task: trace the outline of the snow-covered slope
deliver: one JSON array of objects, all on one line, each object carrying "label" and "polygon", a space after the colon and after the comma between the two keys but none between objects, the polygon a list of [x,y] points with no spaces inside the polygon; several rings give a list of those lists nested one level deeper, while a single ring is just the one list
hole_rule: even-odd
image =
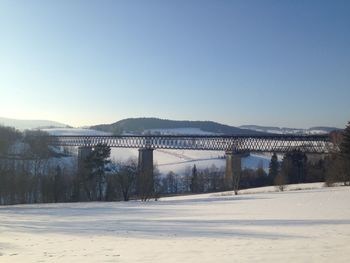
[{"label": "snow-covered slope", "polygon": [[289,128],[281,127],[283,128],[270,126],[249,125],[241,125],[243,126],[239,126],[239,128],[252,130],[254,131],[265,132],[275,134],[311,134],[309,135],[318,134],[325,134],[330,133],[330,132],[335,130],[339,130],[339,128],[333,127],[321,126],[317,127],[313,127],[305,129],[299,128]]},{"label": "snow-covered slope", "polygon": [[46,132],[47,132],[51,135],[63,136],[66,135],[110,135],[110,133],[108,133],[91,129],[75,128],[51,128],[47,129],[41,129]]},{"label": "snow-covered slope", "polygon": [[[195,164],[197,168],[202,169],[208,168],[214,165],[218,168],[225,169],[226,161],[222,152],[203,152],[189,151],[185,151],[186,156],[194,158],[190,160],[185,160],[174,157],[169,156],[165,156],[157,151],[156,150],[154,155],[158,165],[159,170],[163,173],[167,173],[168,171],[172,171],[181,174],[183,174],[188,166],[193,167]],[[256,169],[261,166],[267,171],[268,169],[271,157],[265,155],[251,154],[250,156],[242,158],[242,169],[247,168]]]},{"label": "snow-covered slope", "polygon": [[66,127],[67,125],[58,122],[46,120],[23,120],[6,118],[0,117],[0,125],[13,127],[20,130],[30,129],[34,129],[42,127]]},{"label": "snow-covered slope", "polygon": [[99,262],[182,263],[281,262],[342,262],[346,263],[350,261],[350,187],[339,187],[310,190],[238,195],[239,196],[212,194],[168,198],[155,202],[139,202],[135,201],[116,203],[107,202],[24,205],[0,207],[0,263],[15,262]]},{"label": "snow-covered slope", "polygon": [[[154,163],[157,164],[159,170],[163,175],[171,171],[180,174],[184,174],[186,169],[189,167],[193,167],[194,164],[200,169],[210,168],[213,164],[218,168],[224,169],[226,162],[224,158],[224,152],[216,151],[206,151],[184,150],[154,150]],[[242,159],[242,168],[250,168],[255,169],[261,166],[267,171],[270,163],[271,155],[269,154],[251,154],[251,155]],[[124,161],[130,158],[138,158],[138,149],[130,149],[112,148],[111,153],[112,159]]]},{"label": "snow-covered slope", "polygon": [[200,128],[174,128],[172,129],[149,129],[144,131],[143,134],[150,134],[169,135],[219,135],[219,133],[210,132],[201,130]]}]

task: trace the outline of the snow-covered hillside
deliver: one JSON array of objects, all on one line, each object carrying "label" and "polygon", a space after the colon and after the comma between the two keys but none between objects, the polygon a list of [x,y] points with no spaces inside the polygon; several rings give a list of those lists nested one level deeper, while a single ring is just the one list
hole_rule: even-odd
[{"label": "snow-covered hillside", "polygon": [[[154,150],[154,162],[162,174],[165,174],[171,171],[182,175],[188,167],[193,167],[194,164],[200,169],[210,168],[213,164],[218,168],[224,169],[226,162],[224,158],[224,152],[216,151],[206,151],[184,150]],[[255,169],[261,166],[267,171],[270,163],[271,155],[269,154],[251,154],[250,156],[242,158],[242,168],[248,168]],[[138,149],[130,149],[112,148],[111,153],[111,159],[125,161],[130,158],[138,158]]]},{"label": "snow-covered hillside", "polygon": [[261,132],[263,132],[275,134],[303,134],[310,135],[325,134],[330,133],[330,132],[335,130],[339,130],[339,128],[333,127],[328,127],[326,126],[322,127],[300,128],[291,128],[267,126],[251,125],[241,125],[243,126],[239,126],[239,128],[251,130]]},{"label": "snow-covered hillside", "polygon": [[143,134],[150,134],[169,135],[219,135],[219,133],[215,133],[201,130],[200,128],[174,128],[172,129],[149,129],[144,131]]},{"label": "snow-covered hillside", "polygon": [[70,135],[110,135],[110,133],[108,133],[91,129],[75,128],[51,128],[47,129],[41,129],[44,131],[50,134],[51,135],[61,136]]},{"label": "snow-covered hillside", "polygon": [[350,261],[350,187],[338,187],[297,191],[238,195],[211,194],[166,198],[156,202],[140,202],[136,201],[115,203],[76,203],[23,205],[0,207],[0,262],[110,262],[189,263],[273,262],[342,262],[346,263]]},{"label": "snow-covered hillside", "polygon": [[[155,150],[155,158],[156,158],[159,170],[163,173],[165,173],[170,170],[180,174],[183,174],[188,167],[193,167],[194,164],[200,169],[204,169],[210,167],[214,165],[218,168],[224,169],[227,161],[223,158],[225,153],[219,152],[207,152],[185,151],[172,151],[175,152],[179,152],[179,154],[184,154],[188,157],[193,158],[189,160],[185,160],[170,156],[169,157]],[[271,157],[267,155],[250,154],[250,156],[242,158],[242,169],[247,168],[256,169],[260,167],[260,166],[267,171],[268,169]]]},{"label": "snow-covered hillside", "polygon": [[57,122],[48,120],[23,120],[6,118],[0,117],[0,125],[8,126],[13,127],[20,130],[32,129],[36,129],[42,127],[67,127],[67,125],[62,123]]}]

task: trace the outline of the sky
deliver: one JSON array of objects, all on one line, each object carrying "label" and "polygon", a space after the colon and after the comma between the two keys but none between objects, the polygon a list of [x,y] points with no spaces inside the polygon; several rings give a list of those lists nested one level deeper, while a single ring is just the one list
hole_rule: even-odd
[{"label": "sky", "polygon": [[109,123],[132,117],[155,117],[182,120],[210,120],[236,126],[250,124],[305,128],[321,125],[344,127],[350,118],[350,1],[294,0],[289,1],[217,0],[157,0],[96,1],[80,0],[38,1],[0,0],[0,117],[23,119],[48,119],[76,126]]}]

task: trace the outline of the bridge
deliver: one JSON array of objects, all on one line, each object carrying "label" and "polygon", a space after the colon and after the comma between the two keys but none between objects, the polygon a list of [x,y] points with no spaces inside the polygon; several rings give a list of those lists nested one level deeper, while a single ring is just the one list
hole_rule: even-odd
[{"label": "bridge", "polygon": [[283,153],[298,150],[307,153],[328,153],[335,150],[335,146],[330,140],[328,135],[272,135],[246,136],[242,135],[238,136],[216,136],[200,135],[196,136],[190,135],[170,135],[130,136],[106,136],[102,135],[90,136],[68,136],[50,136],[50,144],[58,146],[93,147],[99,144],[104,144],[110,147],[148,149],[171,149],[194,150],[203,150],[243,152],[278,152]]},{"label": "bridge", "polygon": [[237,136],[233,135],[143,135],[103,136],[105,135],[88,136],[75,136],[50,136],[50,144],[54,146],[72,146],[79,147],[78,154],[78,161],[81,163],[91,151],[93,147],[102,144],[112,147],[127,148],[135,148],[139,149],[139,179],[145,180],[148,178],[153,178],[153,150],[160,149],[202,150],[209,151],[224,151],[226,156],[226,161],[225,184],[228,189],[232,189],[235,178],[238,178],[241,170],[241,162],[242,154],[249,152],[260,152],[283,153],[298,151],[310,154],[327,154],[339,150],[337,145],[333,143],[328,135],[241,135]]}]

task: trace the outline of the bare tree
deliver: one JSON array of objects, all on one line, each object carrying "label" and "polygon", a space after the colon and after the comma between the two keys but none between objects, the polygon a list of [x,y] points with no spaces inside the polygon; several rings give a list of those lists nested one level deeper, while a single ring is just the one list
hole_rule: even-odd
[{"label": "bare tree", "polygon": [[287,156],[286,155],[283,159],[280,171],[279,172],[275,178],[274,181],[274,183],[280,191],[284,191],[285,187],[285,186],[288,182],[288,178],[292,177],[290,175],[291,171],[292,173],[293,164],[292,159]]},{"label": "bare tree", "polygon": [[116,174],[116,180],[117,184],[120,189],[123,196],[123,201],[127,201],[129,200],[131,191],[134,185],[135,179],[137,175],[137,161],[134,159],[130,159],[125,163],[120,163],[118,164],[119,168],[119,170]]},{"label": "bare tree", "polygon": [[287,178],[284,172],[282,171],[280,171],[277,175],[274,180],[274,184],[275,184],[279,191],[284,191],[285,187],[287,183]]}]

